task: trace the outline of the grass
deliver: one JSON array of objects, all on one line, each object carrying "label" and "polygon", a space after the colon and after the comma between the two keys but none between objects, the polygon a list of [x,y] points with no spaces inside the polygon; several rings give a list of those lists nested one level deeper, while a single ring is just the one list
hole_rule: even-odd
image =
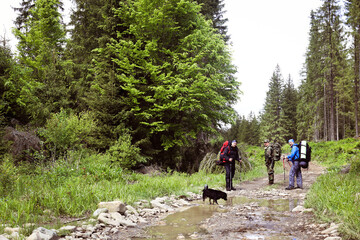
[{"label": "grass", "polygon": [[[343,239],[360,239],[360,197],[356,197],[360,192],[360,176],[359,172],[360,166],[360,141],[353,139],[344,139],[346,140],[317,143],[311,143],[313,159],[322,165],[327,167],[328,173],[319,177],[313,185],[308,193],[305,206],[314,208],[317,217],[323,221],[330,222],[336,222],[341,223],[340,231],[342,234]],[[339,172],[343,165],[346,165],[351,163],[350,173],[344,174]]]},{"label": "grass", "polygon": [[[60,160],[55,163],[40,166],[26,165],[14,167],[9,156],[4,156],[0,161],[0,209],[0,226],[5,223],[9,226],[22,226],[27,223],[35,223],[34,228],[51,223],[55,225],[59,223],[59,218],[75,218],[89,215],[96,209],[99,202],[106,201],[120,200],[130,205],[140,200],[150,200],[160,196],[185,195],[189,192],[200,193],[205,184],[220,189],[225,187],[225,176],[224,172],[216,173],[209,173],[201,171],[191,175],[176,172],[168,173],[161,173],[150,176],[127,171],[115,166],[109,167],[110,161],[109,156],[101,154],[83,155],[80,162],[76,152],[65,160]],[[252,167],[252,171],[240,173],[238,165],[235,176],[234,185],[242,181],[267,176],[262,147],[250,147],[247,153]],[[282,171],[282,166],[277,171]]]},{"label": "grass", "polygon": [[[161,173],[150,176],[127,171],[115,166],[109,167],[110,161],[107,155],[98,154],[78,155],[74,153],[65,160],[60,160],[49,165],[39,166],[26,166],[14,167],[9,156],[0,156],[0,233],[3,229],[5,224],[9,226],[23,226],[27,223],[35,223],[35,225],[25,230],[29,233],[38,226],[58,226],[60,218],[74,218],[88,216],[96,209],[99,202],[106,201],[120,200],[130,205],[142,199],[150,200],[159,196],[180,195],[185,195],[189,192],[200,193],[205,184],[220,189],[225,187],[225,175],[222,167],[215,173],[210,173],[203,171],[190,175],[183,173]],[[317,181],[311,188],[307,197],[306,206],[314,208],[316,215],[324,221],[343,223],[341,229],[344,239],[360,239],[360,222],[359,197],[356,201],[356,196],[360,191],[359,178],[360,166],[360,142],[351,138],[337,142],[311,143],[313,160],[328,168],[329,173],[319,177]],[[243,158],[250,165],[246,167],[237,165],[234,181],[235,185],[245,181],[267,176],[264,158],[264,151],[263,147],[246,146],[243,150],[244,154]],[[353,163],[350,174],[339,174],[338,171],[344,164]],[[275,163],[275,175],[283,172],[282,161]],[[291,152],[287,144],[283,148],[283,152]],[[245,172],[245,169],[252,169]]]},{"label": "grass", "polygon": [[[201,172],[191,175],[175,172],[171,174],[164,173],[152,176],[134,173],[125,171],[117,167],[108,167],[107,157],[103,155],[92,155],[85,158],[83,162],[77,168],[71,163],[65,161],[56,163],[51,167],[39,166],[34,169],[28,168],[18,169],[12,168],[13,173],[17,177],[12,179],[12,182],[7,182],[9,193],[0,192],[0,224],[7,224],[11,226],[21,226],[27,223],[35,223],[39,225],[45,224],[49,222],[54,222],[54,218],[65,217],[80,217],[91,213],[97,209],[97,204],[102,201],[108,201],[119,200],[131,204],[139,200],[144,199],[150,200],[160,196],[175,194],[176,195],[184,195],[188,192],[200,193],[204,185],[208,184],[214,187],[219,187],[224,183],[223,175],[219,174],[208,174]],[[7,170],[9,168],[8,163],[6,163]],[[11,192],[8,185],[11,184]],[[4,173],[4,163],[2,167]]]}]

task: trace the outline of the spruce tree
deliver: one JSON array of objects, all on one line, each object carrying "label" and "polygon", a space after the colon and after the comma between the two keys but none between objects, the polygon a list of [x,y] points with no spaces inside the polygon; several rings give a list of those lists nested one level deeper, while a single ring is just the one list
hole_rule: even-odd
[{"label": "spruce tree", "polygon": [[297,118],[296,113],[297,115],[298,94],[297,91],[294,86],[293,81],[290,75],[289,75],[287,80],[284,86],[283,93],[282,109],[284,116],[284,122],[285,136],[284,136],[286,140],[291,139],[291,138],[296,139],[297,135]]},{"label": "spruce tree", "polygon": [[221,34],[227,43],[230,37],[227,34],[227,29],[226,22],[229,20],[223,16],[224,12],[223,9],[225,5],[223,0],[197,0],[195,1],[201,5],[201,12],[206,18],[207,19],[211,20],[214,28]]},{"label": "spruce tree", "polygon": [[67,97],[69,77],[65,71],[67,63],[62,61],[63,49],[65,41],[65,31],[60,11],[62,4],[59,0],[37,0],[32,8],[30,8],[28,17],[25,21],[26,29],[15,29],[15,34],[19,41],[18,47],[20,68],[20,75],[18,70],[13,72],[14,81],[18,81],[22,84],[19,98],[26,106],[28,112],[31,116],[34,123],[43,124],[51,112],[59,111],[61,107],[66,107],[68,103]]},{"label": "spruce tree", "polygon": [[352,62],[353,66],[351,71],[353,74],[349,77],[353,78],[354,85],[353,92],[354,112],[355,138],[359,137],[359,122],[358,118],[359,106],[359,93],[360,71],[360,0],[346,0],[345,3],[346,10],[347,24],[351,30],[351,34],[353,38],[353,44],[351,50],[350,48],[352,58]]},{"label": "spruce tree", "polygon": [[269,89],[266,94],[266,98],[264,106],[264,111],[261,117],[261,137],[264,139],[270,139],[270,141],[274,141],[278,142],[282,144],[286,142],[285,135],[286,137],[286,129],[283,127],[285,126],[284,113],[282,108],[283,102],[283,81],[280,70],[280,67],[277,65],[270,80]]}]

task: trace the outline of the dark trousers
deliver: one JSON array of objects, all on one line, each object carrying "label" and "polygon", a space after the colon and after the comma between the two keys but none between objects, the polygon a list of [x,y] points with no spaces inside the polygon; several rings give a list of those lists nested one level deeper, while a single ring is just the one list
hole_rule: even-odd
[{"label": "dark trousers", "polygon": [[224,168],[225,166],[226,174],[226,187],[227,189],[233,187],[232,182],[233,177],[234,179],[235,169],[235,161],[231,161],[233,162],[229,162],[225,163]]}]

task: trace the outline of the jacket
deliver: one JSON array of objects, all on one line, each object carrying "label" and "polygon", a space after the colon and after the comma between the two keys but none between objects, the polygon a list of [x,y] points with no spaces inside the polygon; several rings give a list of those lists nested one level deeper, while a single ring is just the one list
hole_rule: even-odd
[{"label": "jacket", "polygon": [[291,154],[287,156],[288,159],[293,162],[298,159],[299,159],[300,155],[299,151],[298,144],[295,144],[295,142],[292,146]]},{"label": "jacket", "polygon": [[239,156],[239,151],[237,146],[234,147],[230,146],[226,148],[224,152],[224,156],[227,162],[228,160],[229,162],[229,158],[233,158],[233,160],[237,160],[238,161],[242,159]]}]

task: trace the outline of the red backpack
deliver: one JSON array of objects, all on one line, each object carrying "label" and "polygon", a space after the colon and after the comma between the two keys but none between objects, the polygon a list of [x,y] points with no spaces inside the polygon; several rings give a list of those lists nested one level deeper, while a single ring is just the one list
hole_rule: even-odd
[{"label": "red backpack", "polygon": [[223,165],[225,164],[227,160],[225,158],[224,153],[226,148],[229,147],[229,151],[230,149],[231,141],[228,140],[224,142],[220,150],[220,153],[219,160],[216,161],[216,164],[219,165]]}]

